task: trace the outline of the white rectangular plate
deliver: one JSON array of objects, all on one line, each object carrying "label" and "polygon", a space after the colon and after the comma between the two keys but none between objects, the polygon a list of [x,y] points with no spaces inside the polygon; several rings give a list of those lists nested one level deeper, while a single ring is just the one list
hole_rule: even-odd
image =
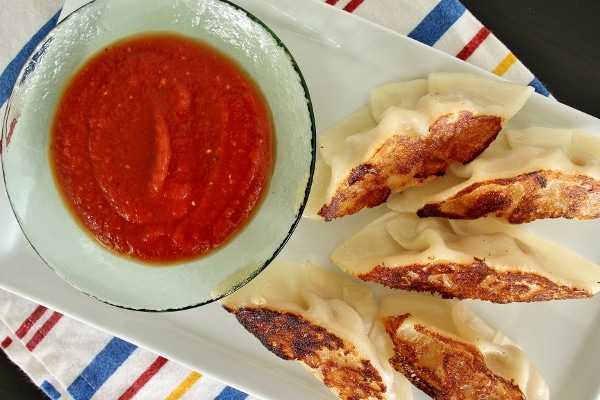
[{"label": "white rectangular plate", "polygon": [[[298,364],[281,360],[265,349],[217,304],[180,312],[157,314],[136,312],[114,308],[82,294],[59,278],[38,257],[22,234],[11,211],[3,186],[0,193],[0,286],[6,289],[142,346],[256,396],[268,399],[332,399],[333,395]],[[470,65],[354,16],[316,1],[272,0],[238,0],[234,1],[260,18],[276,32],[293,54],[306,79],[314,106],[317,128],[321,131],[367,102],[370,87],[394,81],[423,77],[430,71],[462,71],[490,75]],[[479,302],[469,302],[473,309],[492,326],[501,330],[522,346],[549,383],[552,397],[585,400],[597,399],[600,394],[600,380],[596,378],[600,365],[600,300],[598,296],[593,299],[534,304],[497,305]],[[370,218],[370,209],[358,215],[330,223],[302,221],[280,257],[303,263],[310,260],[325,267],[335,269],[328,260],[331,249]],[[600,120],[535,94],[510,124],[515,127],[538,126],[577,128],[600,135]],[[554,220],[533,223],[532,228],[545,238],[575,250],[600,264],[599,221]],[[73,9],[81,0],[68,2],[66,9]],[[424,394],[415,389],[415,399],[427,399]]]}]

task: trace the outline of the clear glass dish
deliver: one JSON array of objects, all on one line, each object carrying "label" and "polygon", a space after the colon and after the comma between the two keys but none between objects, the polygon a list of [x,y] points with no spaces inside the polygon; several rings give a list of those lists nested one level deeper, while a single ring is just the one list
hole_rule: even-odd
[{"label": "clear glass dish", "polygon": [[[259,273],[279,253],[294,230],[302,212],[311,185],[315,150],[315,127],[312,107],[304,79],[290,52],[275,34],[257,18],[232,3],[215,0],[174,0],[145,1],[96,0],[73,12],[59,24],[33,53],[19,76],[8,104],[3,126],[2,163],[6,188],[12,208],[24,233],[40,257],[60,276],[81,291],[111,305],[135,310],[154,311],[180,310],[209,303],[239,288]],[[270,106],[275,129],[275,165],[268,190],[258,210],[241,232],[224,246],[198,259],[164,267],[151,267],[109,251],[82,229],[67,209],[56,187],[50,167],[48,152],[49,132],[62,90],[74,72],[91,56],[104,46],[134,34],[159,31],[175,32],[202,40],[235,59],[250,75],[258,85]]]}]

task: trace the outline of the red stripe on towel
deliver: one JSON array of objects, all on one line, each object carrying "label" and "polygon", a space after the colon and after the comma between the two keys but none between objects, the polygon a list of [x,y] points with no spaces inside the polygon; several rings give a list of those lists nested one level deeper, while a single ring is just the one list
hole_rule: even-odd
[{"label": "red stripe on towel", "polygon": [[62,317],[63,315],[55,311],[50,317],[40,328],[28,342],[27,341],[26,347],[29,351],[33,351],[35,348],[45,337]]},{"label": "red stripe on towel", "polygon": [[351,0],[343,9],[346,11],[351,13],[363,3],[363,0]]},{"label": "red stripe on towel", "polygon": [[468,59],[481,44],[490,34],[490,31],[486,27],[482,27],[477,33],[463,48],[456,56],[458,58],[464,61]]},{"label": "red stripe on towel", "polygon": [[0,348],[5,349],[12,343],[12,338],[7,336],[0,344]]},{"label": "red stripe on towel", "polygon": [[27,318],[17,330],[15,334],[17,338],[21,339],[28,333],[31,328],[42,316],[47,310],[47,308],[39,304],[37,307]]},{"label": "red stripe on towel", "polygon": [[166,358],[158,356],[155,360],[136,380],[119,398],[119,400],[129,400],[135,396],[135,395],[168,361]]},{"label": "red stripe on towel", "polygon": [[334,5],[339,1],[337,0],[326,0],[326,4],[333,5]]}]

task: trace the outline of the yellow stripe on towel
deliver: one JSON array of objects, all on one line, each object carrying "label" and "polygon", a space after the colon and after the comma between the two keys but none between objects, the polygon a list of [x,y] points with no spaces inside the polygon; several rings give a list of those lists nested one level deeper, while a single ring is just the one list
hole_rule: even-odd
[{"label": "yellow stripe on towel", "polygon": [[505,58],[500,62],[492,72],[497,75],[500,76],[504,75],[507,71],[517,60],[516,56],[511,52],[509,52]]},{"label": "yellow stripe on towel", "polygon": [[181,398],[202,376],[199,372],[192,372],[167,396],[165,400],[177,400]]}]

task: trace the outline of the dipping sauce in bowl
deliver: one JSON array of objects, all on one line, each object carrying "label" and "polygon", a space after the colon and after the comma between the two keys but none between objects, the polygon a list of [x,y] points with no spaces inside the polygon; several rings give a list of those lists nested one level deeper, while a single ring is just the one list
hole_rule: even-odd
[{"label": "dipping sauce in bowl", "polygon": [[245,225],[261,198],[271,173],[273,153],[273,136],[270,110],[255,83],[237,63],[216,49],[199,41],[174,34],[156,33],[135,36],[121,40],[102,50],[88,61],[75,75],[62,96],[54,122],[50,147],[52,164],[57,182],[69,207],[86,229],[110,250],[146,261],[165,263],[198,257],[223,244]]},{"label": "dipping sauce in bowl", "polygon": [[308,87],[290,51],[276,34],[253,14],[226,0],[93,0],[64,18],[34,51],[21,72],[9,100],[2,133],[2,172],[10,203],[20,227],[40,258],[56,273],[80,291],[109,304],[127,309],[149,311],[177,311],[210,303],[237,290],[259,274],[282,250],[298,225],[311,187],[316,151],[316,128]]}]

